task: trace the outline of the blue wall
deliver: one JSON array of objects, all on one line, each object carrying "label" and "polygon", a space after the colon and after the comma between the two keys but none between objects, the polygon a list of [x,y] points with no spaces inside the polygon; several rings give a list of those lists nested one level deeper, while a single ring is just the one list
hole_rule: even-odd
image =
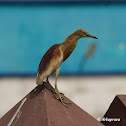
[{"label": "blue wall", "polygon": [[[98,41],[90,38],[83,39],[85,38],[80,39],[76,48],[72,54],[62,65],[61,70],[61,74],[97,74],[126,73],[126,11],[126,4],[74,4],[50,5],[46,4],[40,5],[1,5],[0,8],[0,70],[0,75],[35,75],[37,71],[39,63],[42,57],[47,50],[54,44],[63,42],[68,35],[79,29],[86,29],[90,33],[98,37]],[[95,52],[91,58],[89,58],[84,67],[83,70],[79,71],[80,62],[83,55],[87,48],[91,43],[97,43],[97,48]]]}]

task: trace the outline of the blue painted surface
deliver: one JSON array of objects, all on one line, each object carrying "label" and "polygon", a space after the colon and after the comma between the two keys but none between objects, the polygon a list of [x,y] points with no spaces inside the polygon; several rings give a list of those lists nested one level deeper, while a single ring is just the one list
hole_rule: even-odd
[{"label": "blue painted surface", "polygon": [[99,2],[103,3],[104,2],[126,2],[126,0],[0,0],[1,3],[7,3],[5,2],[10,3],[58,3],[56,2],[61,3],[66,2],[64,3],[73,2],[77,2],[75,3],[81,2],[86,3]]},{"label": "blue painted surface", "polygon": [[[0,75],[25,74],[35,75],[40,61],[45,52],[54,44],[63,42],[68,35],[79,29],[86,29],[90,33],[98,37],[98,41],[90,38],[83,39],[85,38],[80,39],[76,48],[72,54],[62,65],[61,70],[61,74],[85,74],[107,73],[105,74],[114,73],[126,73],[126,11],[126,4],[109,4],[111,5],[99,4],[92,5],[88,4],[78,4],[76,5],[44,5],[36,6],[38,5],[30,6],[17,6],[19,5],[10,6],[8,5],[0,6],[0,55]],[[93,56],[89,58],[83,70],[79,71],[79,67],[81,59],[83,55],[87,48],[91,43],[97,43],[97,48]]]}]

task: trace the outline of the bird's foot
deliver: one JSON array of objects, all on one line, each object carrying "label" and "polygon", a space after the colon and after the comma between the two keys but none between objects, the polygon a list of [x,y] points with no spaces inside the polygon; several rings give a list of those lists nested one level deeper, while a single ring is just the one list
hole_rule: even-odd
[{"label": "bird's foot", "polygon": [[66,102],[64,101],[64,97],[59,97],[59,98],[55,96],[54,97],[54,98],[60,101],[64,106],[68,108],[69,107],[65,104],[72,104],[70,102]]},{"label": "bird's foot", "polygon": [[[55,89],[51,89],[52,92],[56,94],[57,94],[57,93]],[[63,95],[64,95],[64,93],[60,92],[59,93]]]},{"label": "bird's foot", "polygon": [[[53,93],[58,95],[58,93],[63,101],[64,97],[60,95],[60,94],[64,95],[64,94],[59,92],[59,94],[54,88],[54,91],[52,88],[51,90]],[[58,99],[58,98],[54,96],[54,98]]]},{"label": "bird's foot", "polygon": [[57,94],[58,97],[57,98],[54,94],[54,98],[60,101],[64,106],[69,107],[65,104],[72,104],[68,102],[66,102],[64,101],[64,97],[60,95],[61,93],[56,89],[52,92],[56,94]]}]

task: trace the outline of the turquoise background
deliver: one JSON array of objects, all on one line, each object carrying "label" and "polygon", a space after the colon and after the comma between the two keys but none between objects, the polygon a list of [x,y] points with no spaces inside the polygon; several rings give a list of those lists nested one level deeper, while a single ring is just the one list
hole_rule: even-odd
[{"label": "turquoise background", "polygon": [[[0,75],[36,75],[39,63],[42,57],[47,50],[54,44],[63,42],[68,35],[79,29],[86,29],[90,33],[94,35],[99,38],[97,40],[90,38],[83,38],[79,40],[76,48],[72,54],[61,66],[61,70],[60,74],[126,74],[126,4],[86,4],[82,3],[80,4],[56,4],[25,5],[0,5]],[[97,47],[95,52],[92,57],[88,59],[84,67],[80,71],[80,62],[84,54],[91,43],[96,43]]]}]

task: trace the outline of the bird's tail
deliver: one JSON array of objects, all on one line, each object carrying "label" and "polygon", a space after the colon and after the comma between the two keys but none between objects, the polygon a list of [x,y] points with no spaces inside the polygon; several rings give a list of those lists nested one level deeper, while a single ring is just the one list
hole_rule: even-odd
[{"label": "bird's tail", "polygon": [[40,73],[37,73],[36,82],[37,85],[42,85],[44,79],[38,74]]}]

